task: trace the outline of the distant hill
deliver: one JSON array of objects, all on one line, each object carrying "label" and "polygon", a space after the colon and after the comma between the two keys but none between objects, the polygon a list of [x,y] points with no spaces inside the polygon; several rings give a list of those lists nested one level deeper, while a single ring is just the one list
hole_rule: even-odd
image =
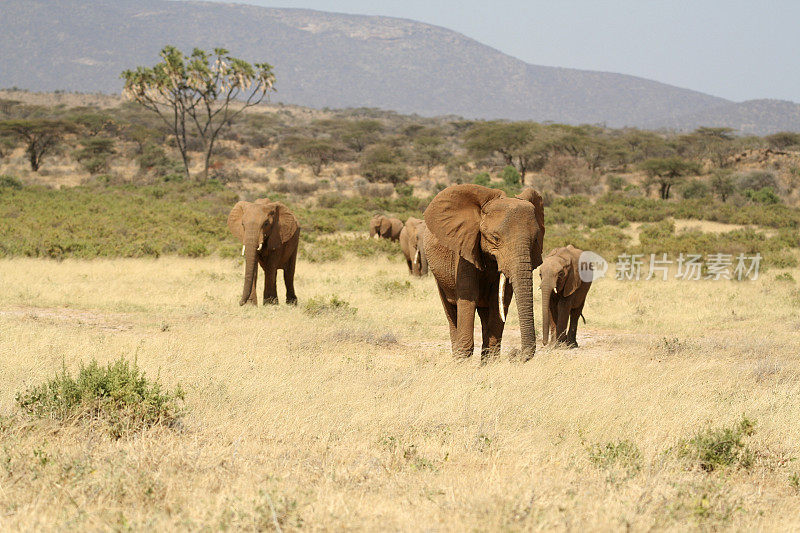
[{"label": "distant hill", "polygon": [[46,91],[120,92],[120,71],[140,65],[153,64],[162,45],[173,44],[188,52],[193,47],[225,46],[235,55],[254,61],[265,60],[275,65],[278,92],[272,100],[315,107],[375,107],[425,115],[453,114],[471,118],[501,118],[574,123],[603,123],[609,126],[678,127],[709,116],[735,128],[747,124],[747,132],[765,132],[780,129],[800,129],[796,111],[787,118],[783,107],[765,103],[757,110],[702,93],[627,75],[530,65],[452,31],[410,20],[337,14],[307,10],[265,8],[245,5],[155,0],[0,0],[0,20],[4,21],[0,39],[0,86]]},{"label": "distant hill", "polygon": [[730,127],[740,132],[755,135],[764,135],[780,131],[800,131],[800,105],[789,101],[765,99],[758,99],[739,103],[731,102],[718,106],[693,112],[667,119],[650,120],[643,125],[652,128],[665,128],[677,130],[693,130],[701,126],[708,126],[712,127],[721,126]]}]

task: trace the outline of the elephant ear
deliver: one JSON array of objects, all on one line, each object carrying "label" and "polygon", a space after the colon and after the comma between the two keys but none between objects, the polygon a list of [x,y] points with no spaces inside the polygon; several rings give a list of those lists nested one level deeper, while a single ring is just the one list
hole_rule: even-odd
[{"label": "elephant ear", "polygon": [[268,238],[268,249],[273,251],[290,240],[299,229],[299,225],[293,213],[283,204],[279,202],[274,202],[268,205],[274,212],[274,217],[272,229]]},{"label": "elephant ear", "polygon": [[536,247],[537,257],[535,259],[533,267],[536,268],[541,264],[543,248],[543,241],[545,233],[543,202],[541,194],[535,189],[528,187],[519,194],[517,198],[528,201],[533,204],[535,217],[538,228],[538,233],[536,239]]},{"label": "elephant ear", "polygon": [[227,221],[227,225],[231,232],[238,238],[240,242],[244,243],[244,229],[242,225],[242,220],[245,208],[250,204],[250,202],[244,201],[239,201],[234,206],[229,214]]},{"label": "elephant ear", "polygon": [[427,226],[441,244],[471,263],[477,268],[482,270],[484,265],[481,257],[480,240],[480,225],[483,207],[489,202],[504,195],[502,191],[473,184],[463,184],[448,187],[436,195],[425,211],[424,219]]},{"label": "elephant ear", "polygon": [[581,282],[578,269],[578,260],[573,251],[576,249],[570,245],[568,248],[562,248],[558,250],[557,254],[563,261],[562,274],[558,279],[563,280],[558,287],[558,293],[563,297],[569,296],[577,290]]},{"label": "elephant ear", "polygon": [[379,233],[381,237],[385,237],[391,231],[392,223],[388,217],[382,216],[380,220]]},{"label": "elephant ear", "polygon": [[404,230],[408,232],[409,238],[412,242],[416,242],[417,236],[420,230],[420,226],[421,220],[414,218],[409,218],[404,227]]}]

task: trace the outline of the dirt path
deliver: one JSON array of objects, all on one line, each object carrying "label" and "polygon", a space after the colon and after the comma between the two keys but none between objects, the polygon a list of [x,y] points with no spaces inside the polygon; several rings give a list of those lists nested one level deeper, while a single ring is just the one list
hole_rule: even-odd
[{"label": "dirt path", "polygon": [[115,331],[126,331],[133,328],[133,324],[124,314],[112,313],[101,313],[86,310],[65,308],[9,307],[11,308],[0,309],[0,317],[4,316],[15,317],[25,320],[41,321],[52,323],[67,323],[86,326]]}]

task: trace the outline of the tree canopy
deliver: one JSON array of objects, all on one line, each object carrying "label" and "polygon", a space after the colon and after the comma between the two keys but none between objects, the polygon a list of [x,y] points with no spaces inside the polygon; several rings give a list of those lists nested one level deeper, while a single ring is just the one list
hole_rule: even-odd
[{"label": "tree canopy", "polygon": [[216,47],[211,53],[195,48],[189,57],[173,46],[165,46],[160,53],[162,61],[151,67],[140,67],[122,72],[124,83],[123,95],[157,114],[167,125],[174,136],[183,161],[185,172],[189,176],[189,165],[187,143],[187,134],[193,131],[201,141],[204,154],[203,178],[207,179],[210,159],[218,132],[245,109],[261,102],[273,88],[275,79],[271,65],[264,63],[251,64],[244,60],[230,56],[228,50]]}]

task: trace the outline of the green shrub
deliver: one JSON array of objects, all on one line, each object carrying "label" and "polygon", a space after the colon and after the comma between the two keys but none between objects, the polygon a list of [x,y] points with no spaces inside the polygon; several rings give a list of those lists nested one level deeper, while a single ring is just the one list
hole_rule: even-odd
[{"label": "green shrub", "polygon": [[198,241],[194,241],[186,244],[179,250],[179,254],[189,257],[202,257],[207,256],[209,252],[204,243]]},{"label": "green shrub", "polygon": [[339,260],[346,254],[351,254],[360,257],[373,257],[382,255],[399,259],[401,252],[397,244],[386,239],[372,239],[365,237],[355,237],[341,236],[334,238],[319,238],[313,234],[302,234],[304,243],[300,248],[300,257],[310,262],[320,263]]},{"label": "green shrub", "polygon": [[310,316],[317,316],[325,314],[334,314],[351,315],[356,313],[357,309],[350,306],[349,302],[339,298],[336,294],[327,298],[323,297],[313,297],[306,302],[303,307],[303,311]]},{"label": "green shrub", "polygon": [[82,148],[73,152],[73,157],[91,174],[96,174],[108,170],[108,161],[111,155],[116,153],[114,139],[101,137],[89,137],[80,141]]},{"label": "green shrub", "polygon": [[627,440],[621,440],[617,442],[610,442],[603,444],[596,444],[589,448],[588,452],[590,461],[598,467],[607,470],[618,468],[623,470],[630,476],[635,475],[641,468],[641,455],[639,450],[635,443]]},{"label": "green shrub", "polygon": [[405,294],[411,291],[412,287],[410,281],[387,280],[385,281],[378,281],[373,288],[373,292],[379,295],[388,296],[396,296]]},{"label": "green shrub", "polygon": [[609,174],[606,178],[606,183],[610,191],[620,191],[624,189],[628,185],[626,180],[622,177],[614,174]]},{"label": "green shrub", "polygon": [[652,245],[656,244],[674,235],[675,231],[675,224],[670,218],[656,223],[643,225],[640,230],[640,241],[643,246]]},{"label": "green shrub", "polygon": [[781,203],[781,200],[772,187],[765,187],[759,190],[747,189],[743,191],[744,196],[751,201],[760,204],[772,205]]},{"label": "green shrub", "polygon": [[18,190],[23,188],[22,182],[18,179],[12,176],[6,175],[0,175],[0,189],[6,188],[9,189],[14,189]]},{"label": "green shrub", "polygon": [[708,473],[725,467],[736,466],[747,469],[752,465],[754,457],[752,452],[743,442],[744,438],[754,434],[755,422],[743,416],[741,421],[732,427],[714,428],[707,428],[699,431],[690,439],[683,439],[676,445],[676,451],[679,458],[685,459]]},{"label": "green shrub", "polygon": [[414,190],[413,186],[404,184],[398,184],[395,186],[395,190],[399,196],[403,196],[408,197],[413,195]]},{"label": "green shrub", "polygon": [[486,172],[481,172],[474,175],[471,183],[489,187],[491,180],[489,174]]},{"label": "green shrub", "polygon": [[784,272],[784,273],[776,275],[775,278],[776,281],[783,281],[795,283],[795,280],[791,274],[787,272]]},{"label": "green shrub", "polygon": [[178,422],[183,413],[182,401],[185,395],[179,386],[172,392],[164,391],[158,380],[149,380],[136,364],[122,358],[103,367],[93,360],[88,366],[82,366],[76,378],[68,374],[66,368],[46,383],[29,388],[16,396],[16,404],[30,418],[45,418],[65,422],[77,420],[99,421],[106,425],[111,436],[115,438],[158,425],[172,427]]},{"label": "green shrub", "polygon": [[705,198],[709,197],[711,193],[711,189],[705,182],[698,180],[690,180],[682,189],[681,194],[683,198],[688,199]]},{"label": "green shrub", "polygon": [[745,190],[750,189],[756,191],[766,188],[770,188],[774,191],[779,189],[779,184],[775,174],[769,171],[757,170],[739,174],[734,177],[736,181],[737,185],[740,190]]},{"label": "green shrub", "polygon": [[146,186],[95,184],[59,189],[49,189],[39,186],[32,186],[21,189],[4,189],[0,197],[0,257],[16,256],[61,258],[72,257],[84,259],[99,257],[153,257],[172,254],[195,256],[209,254],[234,245],[235,241],[226,226],[227,213],[237,200],[237,194],[213,183],[200,184],[186,181]]},{"label": "green shrub", "polygon": [[508,186],[515,186],[517,187],[521,185],[521,176],[518,170],[512,165],[507,165],[509,166],[504,167],[501,173],[501,177],[504,183]]},{"label": "green shrub", "polygon": [[182,180],[184,176],[182,171],[182,167],[180,163],[169,158],[164,149],[160,146],[152,144],[147,144],[142,148],[142,153],[138,156],[137,161],[141,170],[148,172],[153,172],[156,176],[160,176],[164,177],[165,181],[175,181],[174,176],[179,176]]}]

